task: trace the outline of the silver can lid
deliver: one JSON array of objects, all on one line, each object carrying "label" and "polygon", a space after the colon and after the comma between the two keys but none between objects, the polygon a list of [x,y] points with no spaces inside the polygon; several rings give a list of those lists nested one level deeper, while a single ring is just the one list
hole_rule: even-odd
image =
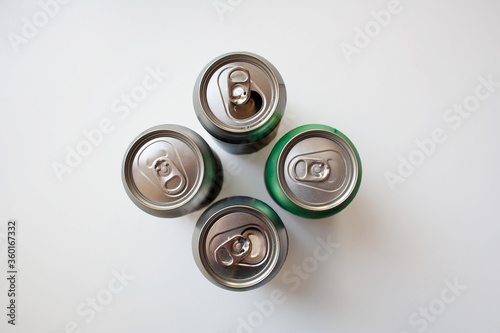
[{"label": "silver can lid", "polygon": [[284,147],[278,159],[278,179],[281,187],[286,196],[296,205],[310,211],[325,211],[334,209],[347,200],[357,190],[360,165],[355,150],[343,137],[333,131],[321,129],[311,129],[302,132],[293,137]]},{"label": "silver can lid", "polygon": [[269,206],[258,200],[246,197],[232,197],[219,201],[207,209],[198,222],[193,240],[193,249],[198,266],[209,280],[222,287],[233,290],[243,290],[255,288],[265,283],[275,276],[281,267],[286,257],[288,246],[288,240],[284,226],[278,216]]},{"label": "silver can lid", "polygon": [[202,154],[199,147],[191,137],[185,133],[191,131],[184,127],[176,125],[165,125],[152,128],[139,135],[129,148],[123,161],[123,181],[129,197],[142,209],[154,215],[168,217],[178,216],[191,210],[182,207],[189,203],[199,190],[201,185],[204,172],[204,166]]},{"label": "silver can lid", "polygon": [[196,85],[195,97],[195,109],[201,108],[208,121],[220,130],[232,133],[246,133],[254,130],[265,124],[272,118],[276,110],[283,111],[286,98],[283,80],[275,68],[266,60],[261,57],[251,53],[230,53],[216,59],[205,68]]}]

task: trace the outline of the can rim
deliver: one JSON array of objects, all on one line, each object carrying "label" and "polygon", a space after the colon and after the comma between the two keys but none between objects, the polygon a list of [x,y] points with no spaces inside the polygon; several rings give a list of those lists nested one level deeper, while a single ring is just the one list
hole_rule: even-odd
[{"label": "can rim", "polygon": [[[265,179],[266,187],[273,198],[279,205],[298,216],[315,219],[328,217],[342,211],[355,197],[359,189],[362,176],[362,166],[358,151],[350,139],[337,129],[326,125],[316,124],[309,124],[300,126],[290,131],[280,138],[272,150],[268,158],[265,169]],[[299,137],[310,132],[318,131],[318,130],[335,134],[345,141],[352,150],[357,168],[356,179],[355,183],[350,192],[344,200],[327,208],[305,206],[289,196],[284,189],[281,181],[280,162],[287,152],[284,151]]]}]

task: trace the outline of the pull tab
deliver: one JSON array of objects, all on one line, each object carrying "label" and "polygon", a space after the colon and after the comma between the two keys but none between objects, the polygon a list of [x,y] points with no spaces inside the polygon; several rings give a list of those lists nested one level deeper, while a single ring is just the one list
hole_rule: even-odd
[{"label": "pull tab", "polygon": [[251,243],[249,239],[241,235],[236,235],[229,239],[225,242],[216,248],[215,253],[215,258],[217,263],[222,266],[227,267],[233,266],[243,260],[251,251]]},{"label": "pull tab", "polygon": [[240,67],[236,67],[231,69],[228,75],[228,88],[229,98],[231,102],[237,105],[241,105],[247,103],[250,98],[250,92],[251,94],[250,85],[250,76],[249,71]]},{"label": "pull tab", "polygon": [[179,170],[172,162],[172,161],[165,156],[156,159],[151,167],[155,170],[155,175],[157,179],[161,185],[166,194],[171,195],[176,195],[182,192],[185,187],[186,183],[185,177]]},{"label": "pull tab", "polygon": [[291,165],[291,173],[294,178],[298,181],[319,182],[326,180],[329,176],[331,171],[329,166],[327,162],[323,159],[302,157],[294,160]]}]

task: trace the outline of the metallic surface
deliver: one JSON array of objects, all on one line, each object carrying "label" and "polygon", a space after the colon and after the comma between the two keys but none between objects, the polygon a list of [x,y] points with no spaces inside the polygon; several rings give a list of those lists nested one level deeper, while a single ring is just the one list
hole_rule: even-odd
[{"label": "metallic surface", "polygon": [[[201,123],[208,132],[220,141],[225,149],[234,153],[245,153],[255,151],[265,146],[269,141],[262,141],[276,129],[283,115],[286,102],[286,92],[283,80],[277,70],[268,61],[261,57],[250,53],[229,53],[214,60],[205,67],[196,81],[193,96],[194,108]],[[260,145],[253,144],[260,141]]]},{"label": "metallic surface", "polygon": [[220,161],[207,144],[199,135],[185,127],[177,125],[161,125],[150,129],[140,134],[133,142],[128,149],[123,162],[122,171],[122,180],[127,193],[134,203],[143,210],[153,215],[163,217],[175,217],[183,215],[200,208],[214,199],[219,192],[222,184],[222,169]]},{"label": "metallic surface", "polygon": [[276,213],[267,205],[259,200],[247,197],[231,197],[222,200],[209,207],[201,216],[197,223],[193,237],[193,252],[197,265],[205,276],[212,282],[221,287],[232,290],[247,290],[263,285],[275,276],[281,267],[286,257],[288,248],[288,239],[285,227]]}]

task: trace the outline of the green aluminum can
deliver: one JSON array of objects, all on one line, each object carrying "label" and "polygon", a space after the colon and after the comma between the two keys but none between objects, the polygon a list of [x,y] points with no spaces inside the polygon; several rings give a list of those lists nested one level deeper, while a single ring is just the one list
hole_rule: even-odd
[{"label": "green aluminum can", "polygon": [[241,154],[254,152],[266,146],[276,135],[279,123],[284,114],[286,102],[286,89],[281,75],[271,63],[262,57],[248,52],[238,52],[225,54],[211,61],[202,71],[195,84],[193,95],[193,103],[196,114],[201,124],[212,136],[216,138],[222,147],[230,153]]},{"label": "green aluminum can", "polygon": [[288,251],[288,238],[286,230],[281,220],[274,210],[262,201],[250,197],[236,196],[223,199],[211,205],[200,217],[196,225],[192,242],[194,259],[200,270],[208,280],[220,287],[235,291],[241,291],[253,289],[263,285],[269,281],[278,273],[284,262]]},{"label": "green aluminum can", "polygon": [[287,210],[297,215],[308,218],[324,218],[340,212],[353,200],[360,186],[362,170],[360,157],[355,147],[348,137],[339,131],[329,126],[316,124],[311,124],[298,127],[285,134],[276,144],[270,154],[265,169],[265,181],[267,189],[275,201]]}]

